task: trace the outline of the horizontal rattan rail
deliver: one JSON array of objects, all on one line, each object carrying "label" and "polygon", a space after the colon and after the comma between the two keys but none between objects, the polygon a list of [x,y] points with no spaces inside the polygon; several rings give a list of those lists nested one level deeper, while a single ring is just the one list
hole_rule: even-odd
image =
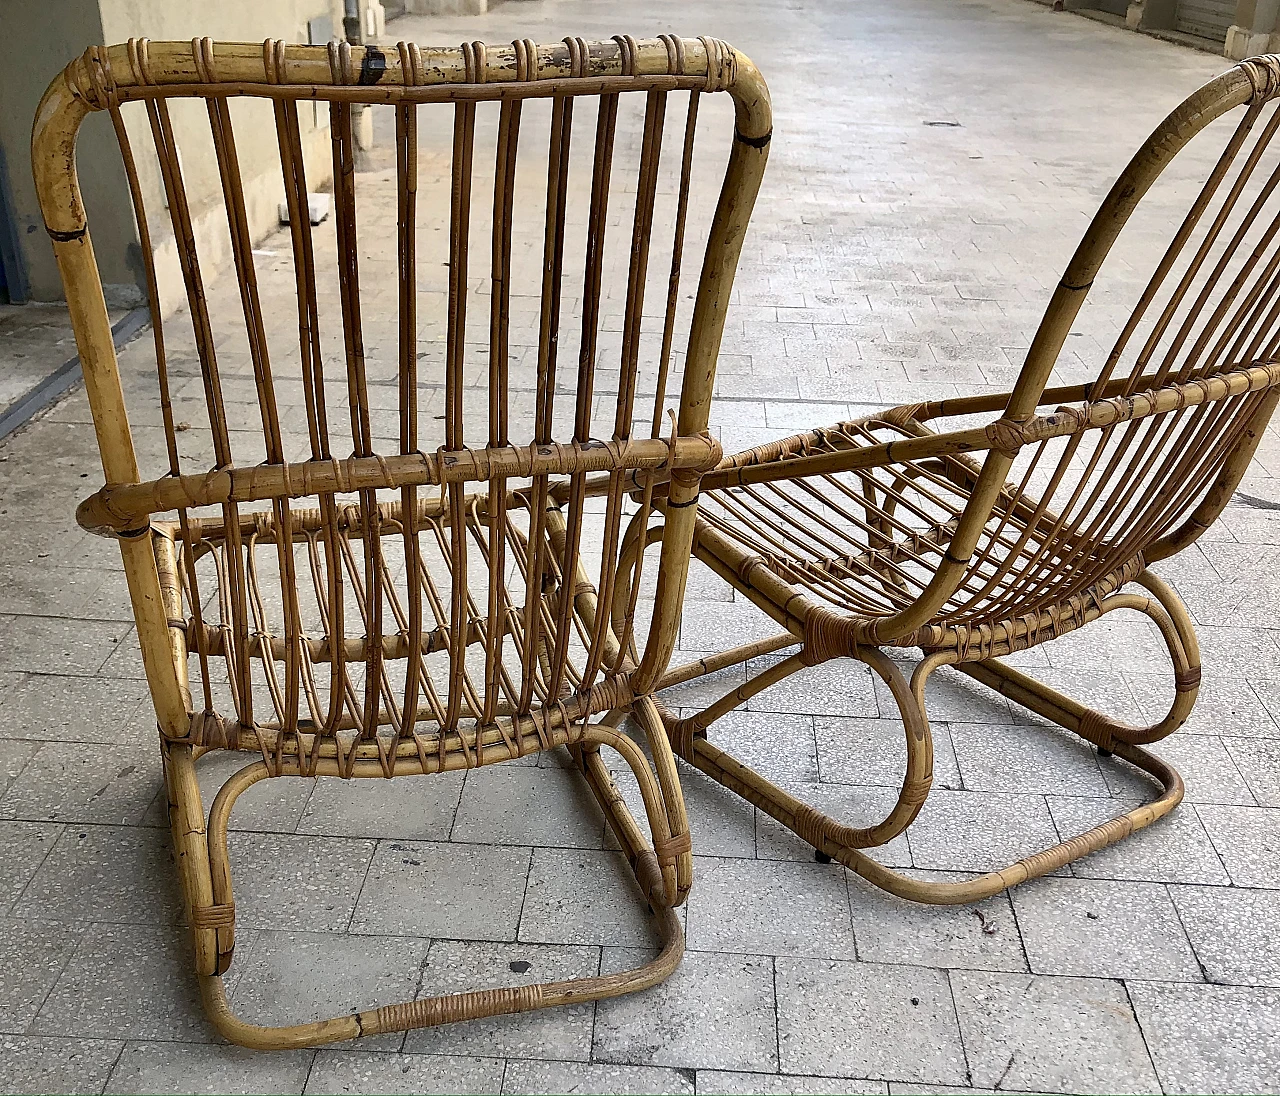
[{"label": "horizontal rattan rail", "polygon": [[705,471],[715,466],[722,455],[718,441],[706,435],[665,440],[631,439],[618,443],[596,440],[569,443],[535,442],[525,446],[364,457],[237,468],[104,488],[78,506],[77,521],[87,530],[109,534],[142,528],[150,515],[185,508],[413,486],[436,486],[572,473],[648,471],[668,479],[673,470]]}]

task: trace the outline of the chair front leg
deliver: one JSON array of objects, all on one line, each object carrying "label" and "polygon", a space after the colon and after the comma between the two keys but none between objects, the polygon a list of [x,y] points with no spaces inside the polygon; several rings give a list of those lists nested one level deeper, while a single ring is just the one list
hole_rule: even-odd
[{"label": "chair front leg", "polygon": [[[585,729],[583,742],[573,753],[604,811],[614,833],[630,860],[648,900],[654,905],[678,906],[684,902],[692,883],[692,845],[687,812],[675,762],[658,707],[651,697],[642,696],[628,709],[617,709],[600,722]],[[599,750],[605,744],[623,757],[636,777],[652,838],[652,846],[636,822],[611,777]],[[653,762],[652,767],[633,740],[617,729],[628,713],[645,732]],[[656,864],[658,875],[654,874],[650,864]]]},{"label": "chair front leg", "polygon": [[[898,895],[922,901],[946,903],[974,901],[1022,881],[1052,872],[1079,858],[1117,842],[1167,815],[1183,798],[1185,785],[1174,768],[1140,746],[1165,738],[1185,722],[1197,697],[1201,673],[1199,649],[1189,615],[1174,591],[1153,573],[1144,570],[1135,580],[1153,596],[1116,593],[1102,600],[1098,617],[1121,608],[1142,612],[1154,621],[1166,643],[1174,668],[1174,695],[1167,715],[1146,727],[1134,727],[1072,699],[995,658],[972,662],[962,662],[954,652],[933,655],[1014,701],[1095,744],[1103,755],[1115,754],[1146,773],[1162,788],[1160,794],[1153,800],[996,872],[958,884],[925,883],[894,873],[866,857],[843,861],[875,884]],[[923,705],[923,682],[917,692]]]},{"label": "chair front leg", "polygon": [[191,927],[197,973],[202,976],[220,975],[229,966],[233,940],[230,926],[218,927],[215,922],[221,920],[214,894],[204,809],[195,769],[195,750],[190,744],[162,738],[161,750],[171,832],[185,911]]},{"label": "chair front leg", "polygon": [[[316,1046],[352,1038],[620,996],[656,985],[675,971],[684,951],[683,927],[673,908],[687,894],[692,876],[692,858],[687,819],[674,766],[655,710],[646,715],[646,697],[636,703],[637,718],[651,726],[657,774],[634,741],[605,724],[586,725],[573,745],[591,787],[621,843],[654,918],[661,945],[658,955],[634,968],[613,974],[421,998],[358,1012],[290,1025],[264,1026],[244,1020],[232,1010],[222,976],[230,965],[234,910],[228,840],[231,812],[240,795],[261,780],[297,778],[297,771],[274,777],[264,761],[256,760],[230,776],[214,799],[206,830],[188,747],[170,749],[178,757],[170,783],[177,794],[174,837],[197,940],[197,971],[206,1012],[220,1033],[234,1043],[257,1049],[280,1049]],[[654,840],[652,845],[634,820],[599,756],[602,744],[617,750],[636,775]],[[377,763],[356,769],[354,778],[371,781],[384,779]],[[218,921],[216,951],[209,946],[210,920]],[[336,776],[336,763],[321,762],[320,775]],[[665,748],[669,767],[660,761]],[[179,832],[179,819],[190,827]]]},{"label": "chair front leg", "polygon": [[957,664],[956,668],[1033,712],[1089,740],[1106,756],[1117,751],[1116,744],[1142,745],[1157,742],[1179,728],[1190,715],[1198,695],[1201,673],[1200,653],[1191,618],[1175,592],[1153,573],[1144,570],[1133,580],[1152,593],[1150,598],[1120,592],[1103,600],[1099,616],[1123,608],[1144,613],[1157,625],[1171,657],[1174,674],[1174,691],[1169,711],[1160,719],[1145,727],[1136,727],[1074,700],[994,658],[978,662]]},{"label": "chair front leg", "polygon": [[928,794],[932,780],[933,753],[931,732],[915,693],[914,685],[909,685],[895,663],[876,648],[858,648],[852,656],[870,667],[888,686],[902,713],[907,760],[903,783],[895,803],[883,820],[871,826],[853,827],[844,824],[777,786],[757,771],[708,741],[705,733],[713,722],[764,690],[812,664],[801,651],[767,667],[698,714],[680,719],[664,707],[663,719],[675,751],[688,762],[764,811],[814,847],[815,857],[821,861],[841,859],[851,850],[882,846],[904,831],[916,817]]},{"label": "chair front leg", "polygon": [[[835,858],[871,883],[899,897],[931,904],[960,904],[982,900],[1019,883],[1051,873],[1084,856],[1115,843],[1168,814],[1181,800],[1185,791],[1180,776],[1170,765],[1131,742],[1117,739],[1113,744],[1114,752],[1152,776],[1161,786],[1162,794],[1152,802],[1138,806],[1091,829],[999,869],[965,881],[949,883],[920,880],[892,870],[854,848],[841,849]],[[912,695],[925,719],[924,692],[928,676],[939,666],[950,664],[983,682],[988,678],[985,673],[974,672],[976,668],[989,667],[994,660],[970,664],[959,662],[956,650],[933,652],[920,663],[912,677]],[[999,669],[1020,680],[1026,676],[1002,665]],[[1124,602],[1113,607],[1138,607]],[[1166,637],[1176,637],[1176,631],[1171,629]],[[1034,683],[1049,694],[1053,691]]]},{"label": "chair front leg", "polygon": [[[799,652],[766,669],[698,714],[684,719],[663,713],[676,753],[777,820],[814,847],[818,860],[834,859],[877,886],[900,897],[933,904],[955,904],[981,900],[1025,880],[1048,874],[1083,856],[1117,842],[1168,814],[1184,797],[1183,781],[1172,767],[1137,744],[1164,737],[1184,721],[1199,685],[1199,654],[1188,616],[1168,586],[1145,571],[1139,580],[1152,594],[1151,599],[1122,593],[1103,600],[1103,613],[1126,607],[1149,614],[1168,643],[1175,670],[1175,696],[1169,714],[1148,728],[1133,728],[1100,715],[994,659],[966,664],[955,649],[931,652],[916,668],[908,688],[895,664],[876,648],[860,648],[855,655],[873,668],[889,686],[902,714],[907,744],[907,770],[899,797],[889,815],[879,825],[859,830],[845,826],[788,793],[706,739],[706,729],[716,719],[806,665]],[[930,790],[932,747],[924,690],[933,671],[948,664],[1074,731],[1106,744],[1115,754],[1147,773],[1162,788],[1159,797],[1080,834],[1011,864],[963,882],[947,883],[919,880],[884,866],[861,850],[888,842],[914,822]]]}]

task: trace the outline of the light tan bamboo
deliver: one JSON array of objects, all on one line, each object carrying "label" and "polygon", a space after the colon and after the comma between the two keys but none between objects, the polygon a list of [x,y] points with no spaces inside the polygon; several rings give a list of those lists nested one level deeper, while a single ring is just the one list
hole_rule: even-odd
[{"label": "light tan bamboo", "polygon": [[[581,521],[545,511],[555,476],[580,485],[591,472],[614,481],[605,527],[617,527],[627,486],[671,479],[680,545],[665,558],[657,611],[643,657],[649,679],[662,672],[674,644],[700,478],[722,455],[705,428],[718,348],[742,240],[764,168],[771,122],[767,89],[751,62],[721,41],[664,36],[652,41],[468,44],[458,49],[316,47],[195,41],[93,47],[55,79],[40,107],[33,139],[37,187],[66,285],[105,471],[105,486],[78,510],[85,526],[119,539],[161,732],[174,843],[206,1008],[224,1036],[253,1047],[296,1046],[617,995],[652,985],[674,970],[684,942],[673,912],[692,886],[692,844],[674,757],[651,695],[634,687],[637,668],[625,659],[634,604],[623,610],[624,643],[611,627],[617,595],[609,574],[593,585],[580,564]],[[221,981],[235,950],[235,909],[225,835],[237,796],[259,779],[297,776],[382,777],[459,770],[569,747],[621,843],[664,942],[658,958],[621,974],[412,1002],[331,1020],[272,1028],[246,1024],[231,1012]],[[617,430],[603,443],[589,435],[593,356],[580,374],[588,417],[568,442],[552,436],[572,106],[582,96],[646,95],[647,110],[631,277],[625,312],[632,375],[638,366],[645,266],[664,109],[673,91],[691,93],[678,207],[687,210],[697,95],[725,92],[735,101],[735,137],[698,284],[677,435],[632,439],[633,382],[620,391]],[[179,468],[153,264],[147,263],[170,474],[140,483],[117,364],[75,174],[75,136],[89,109],[111,112],[144,239],[145,206],[120,107],[136,100],[148,113],[183,269],[216,453],[214,469],[190,476]],[[285,193],[290,204],[310,458],[287,462],[229,107],[233,95],[273,101]],[[357,246],[351,106],[390,103],[396,108],[401,436],[397,452],[379,453],[373,446]],[[229,442],[235,407],[225,399],[168,101],[179,96],[206,100],[268,458],[262,466],[237,466]],[[523,98],[551,97],[556,120],[545,227],[551,275],[543,285],[537,431],[532,445],[513,445],[506,429],[510,198]],[[417,110],[435,102],[455,105],[445,448],[427,456],[417,451],[415,237]],[[326,408],[315,254],[298,216],[307,190],[296,110],[303,101],[330,102],[343,342],[354,456],[342,460]],[[503,104],[492,276],[489,446],[466,445],[463,403],[470,195],[477,103]],[[208,829],[194,771],[195,758],[219,747],[261,756],[224,785],[213,802]],[[481,610],[467,582],[469,542],[484,529],[497,563]],[[605,747],[622,756],[640,787],[648,828],[633,819],[601,756]],[[386,537],[405,544],[410,589],[407,610],[382,555]],[[207,676],[214,656],[226,660],[234,714],[215,713]],[[306,633],[297,589],[309,570],[323,634]],[[679,281],[679,239],[668,286],[662,371],[667,367]],[[266,582],[280,581],[285,635],[272,635],[264,606]],[[512,611],[502,555],[508,548],[526,589],[525,613]],[[569,631],[592,637],[585,674],[567,664]],[[449,654],[448,691],[434,686],[425,658],[436,651]],[[645,729],[650,757],[614,724],[627,712]],[[443,556],[448,579],[434,577],[417,542],[421,535]],[[470,646],[484,647],[484,685],[476,689],[465,660]],[[523,648],[515,679],[500,657],[503,637]],[[197,655],[204,696],[189,695],[187,654]],[[276,718],[254,711],[254,688],[265,683]],[[404,658],[406,686],[393,689],[386,663]],[[263,578],[257,549],[268,548],[280,579]],[[216,606],[205,619],[209,565],[216,574]],[[530,514],[528,534],[510,519],[515,510]],[[396,502],[377,502],[379,488],[399,491]],[[535,487],[511,491],[506,481],[530,478]],[[294,510],[291,500],[312,496],[319,504]],[[330,673],[326,704],[316,670]],[[192,507],[215,507],[217,517],[191,515]]]}]

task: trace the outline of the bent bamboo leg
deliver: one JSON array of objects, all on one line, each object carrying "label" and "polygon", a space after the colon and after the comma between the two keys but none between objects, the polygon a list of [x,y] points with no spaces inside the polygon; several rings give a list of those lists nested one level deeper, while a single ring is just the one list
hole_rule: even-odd
[{"label": "bent bamboo leg", "polygon": [[915,819],[931,787],[933,755],[931,733],[909,686],[895,663],[876,648],[860,649],[854,657],[871,667],[888,685],[903,714],[907,759],[906,771],[899,796],[885,819],[869,827],[848,827],[787,792],[706,739],[705,731],[714,721],[768,687],[801,670],[806,664],[799,652],[766,669],[695,716],[679,720],[667,710],[663,715],[669,736],[679,756],[764,811],[813,846],[818,860],[840,858],[841,851],[883,845],[902,832]]},{"label": "bent bamboo leg", "polygon": [[[619,996],[655,985],[673,973],[684,951],[683,929],[671,906],[687,892],[692,868],[687,822],[672,759],[671,773],[664,777],[660,761],[656,775],[634,742],[605,725],[583,728],[582,751],[587,779],[622,843],[654,915],[662,949],[654,959],[635,968],[614,974],[506,988],[472,991],[410,1001],[357,1013],[292,1025],[264,1026],[245,1022],[232,1011],[221,975],[229,964],[233,903],[227,837],[231,809],[243,791],[271,775],[265,762],[255,761],[228,778],[211,806],[207,837],[187,748],[184,770],[180,751],[176,776],[190,771],[191,781],[170,778],[174,820],[199,817],[199,826],[183,830],[178,864],[188,902],[226,912],[228,945],[214,965],[197,948],[197,967],[205,1009],[219,1032],[234,1043],[257,1049],[279,1049],[315,1046],[356,1037]],[[623,801],[598,755],[601,744],[614,748],[634,770],[658,849],[655,853]],[[192,847],[196,854],[189,863],[198,870],[202,850],[206,874],[188,869],[181,852]],[[377,766],[356,772],[357,776],[382,775]],[[639,718],[656,724],[656,711]],[[319,775],[329,774],[322,760]],[[175,842],[180,838],[175,820]]]},{"label": "bent bamboo leg", "polygon": [[[688,818],[675,761],[659,715],[651,697],[641,695],[632,706],[633,713],[649,739],[653,769],[631,740],[615,731],[626,712],[612,712],[596,726],[587,728],[585,737],[568,747],[570,755],[586,778],[627,855],[650,902],[655,902],[648,873],[649,860],[656,854],[664,905],[681,905],[692,884],[692,860]],[[613,783],[598,750],[605,743],[624,755],[638,777],[656,851],[651,850]],[[618,565],[618,582],[622,584],[613,601],[614,607],[629,603],[635,555],[652,540],[661,539],[662,526],[643,536],[643,526],[638,523],[639,512],[629,525]],[[594,626],[599,608],[595,592],[579,559],[576,584],[583,589],[575,596],[578,608],[589,627]],[[546,519],[557,559],[564,560],[564,521],[558,510],[548,510]],[[628,652],[617,651],[618,636],[624,632],[615,628],[606,644],[606,658],[623,658]],[[615,616],[612,623],[617,626],[621,619]]]},{"label": "bent bamboo leg", "polygon": [[799,644],[801,640],[790,633],[785,632],[773,637],[741,645],[719,653],[708,655],[693,662],[668,669],[658,683],[657,692],[719,671],[757,657],[761,657]]},{"label": "bent bamboo leg", "polygon": [[1178,729],[1188,718],[1197,698],[1201,676],[1200,653],[1191,618],[1174,591],[1150,571],[1144,571],[1134,580],[1154,595],[1151,599],[1128,594],[1113,595],[1102,602],[1103,614],[1126,607],[1146,614],[1156,623],[1169,651],[1174,670],[1174,698],[1165,717],[1146,727],[1135,727],[1100,713],[996,659],[958,664],[954,667],[1030,710],[1094,743],[1104,755],[1113,752],[1115,741],[1138,745],[1156,742]]},{"label": "bent bamboo leg", "polygon": [[[644,510],[639,510],[632,516],[620,545],[615,581],[615,592],[612,601],[611,622],[615,635],[622,636],[625,632],[625,615],[630,602],[631,590],[640,555],[652,545],[662,540],[663,526],[646,528],[642,522],[647,516]],[[627,653],[635,664],[639,664],[640,657],[633,637]]]},{"label": "bent bamboo leg", "polygon": [[[1114,752],[1154,778],[1163,788],[1159,798],[1005,867],[962,882],[944,883],[919,880],[886,867],[855,848],[841,848],[834,857],[855,873],[898,897],[931,904],[957,904],[981,900],[1026,880],[1046,875],[1085,855],[1115,843],[1166,815],[1181,801],[1185,790],[1179,774],[1164,761],[1130,742],[1115,741]],[[955,659],[954,652],[936,652],[919,665],[912,681],[914,700],[920,707],[921,719],[925,718],[924,683],[932,669]]]},{"label": "bent bamboo leg", "polygon": [[[585,744],[575,756],[651,903],[675,906],[683,903],[692,883],[691,839],[687,814],[672,751],[657,706],[651,698],[640,697],[631,711],[636,721],[645,732],[654,761],[652,770],[634,741],[616,729],[626,712],[614,711],[601,723],[589,729],[593,741]],[[623,756],[636,775],[653,839],[652,847],[630,813],[601,756],[600,745],[608,745]],[[660,872],[655,878],[647,865],[655,862]]]},{"label": "bent bamboo leg", "polygon": [[972,663],[954,662],[956,668],[1100,747],[1104,752],[1116,754],[1151,776],[1162,788],[1158,798],[1007,867],[961,883],[949,884],[922,882],[892,871],[855,851],[839,859],[857,873],[897,896],[931,903],[958,903],[979,900],[1020,882],[1050,873],[1081,857],[1115,843],[1165,816],[1184,798],[1182,777],[1169,765],[1140,746],[1165,737],[1184,723],[1197,696],[1200,674],[1199,650],[1191,620],[1175,593],[1159,578],[1145,571],[1136,580],[1154,596],[1150,598],[1118,593],[1102,601],[1102,615],[1123,607],[1146,613],[1157,625],[1167,645],[1175,670],[1174,698],[1167,716],[1146,728],[1135,728],[1093,710],[995,659]]},{"label": "bent bamboo leg", "polygon": [[230,962],[231,940],[221,929],[210,923],[217,920],[213,913],[215,904],[203,804],[195,771],[193,749],[190,745],[161,738],[161,748],[170,824],[175,856],[188,924],[191,926],[197,973],[202,976],[220,974]]},{"label": "bent bamboo leg", "polygon": [[1162,760],[1137,746],[1118,741],[1115,753],[1152,776],[1163,788],[1162,794],[1156,799],[1096,826],[1085,832],[998,870],[959,883],[939,883],[919,880],[892,870],[854,849],[847,850],[836,858],[851,870],[882,889],[902,898],[933,904],[959,904],[981,900],[1024,881],[1048,874],[1086,855],[1116,843],[1169,813],[1183,799],[1184,787],[1179,774]]},{"label": "bent bamboo leg", "polygon": [[[1158,740],[1184,722],[1195,700],[1200,674],[1199,652],[1190,619],[1173,592],[1155,576],[1146,571],[1137,579],[1153,597],[1118,594],[1103,600],[1103,614],[1125,607],[1146,613],[1156,623],[1169,649],[1175,671],[1175,695],[1168,715],[1148,728],[1133,728],[1087,708],[994,659],[963,664],[954,650],[930,653],[913,674],[910,690],[894,687],[891,676],[887,678],[908,729],[908,772],[896,808],[878,829],[877,836],[895,835],[913,821],[929,790],[920,773],[924,750],[917,749],[915,779],[912,774],[913,727],[919,728],[932,759],[924,692],[929,674],[947,663],[1114,753],[1148,774],[1162,788],[1159,797],[1074,837],[999,869],[960,883],[941,883],[918,880],[886,867],[859,850],[872,846],[867,833],[843,828],[699,737],[713,720],[757,692],[800,668],[799,654],[769,669],[703,712],[684,721],[667,716],[668,730],[681,756],[782,823],[815,847],[821,858],[830,857],[881,888],[900,897],[927,903],[950,904],[977,901],[1026,880],[1048,874],[1083,856],[1117,842],[1168,814],[1183,799],[1184,787],[1180,775],[1164,761],[1140,747],[1140,743]],[[870,649],[858,655],[880,670],[867,656]]]}]

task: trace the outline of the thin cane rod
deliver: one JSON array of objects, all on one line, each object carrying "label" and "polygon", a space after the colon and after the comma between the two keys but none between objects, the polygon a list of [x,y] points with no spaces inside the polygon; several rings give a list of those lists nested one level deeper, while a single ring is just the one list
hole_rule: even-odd
[{"label": "thin cane rod", "polygon": [[[509,444],[509,352],[512,227],[521,109],[520,102],[504,102],[500,109],[495,166],[491,267],[492,282],[490,328],[489,393],[489,443],[492,448]],[[481,722],[492,723],[498,700],[504,630],[500,623],[507,604],[506,575],[506,548],[507,508],[498,501],[506,498],[506,477],[495,477],[489,481],[488,550],[486,562],[489,577],[484,698]]]},{"label": "thin cane rod", "polygon": [[[305,169],[296,103],[280,100],[277,105],[276,121],[286,196],[290,217],[290,229],[298,302],[299,350],[312,460],[327,461],[332,457],[326,404],[314,248],[311,236]],[[322,584],[313,572],[313,580],[323,618],[327,608],[328,627],[334,629],[333,634],[343,634],[345,614],[337,503],[332,491],[318,494],[327,582]],[[344,655],[337,644],[330,666],[330,685],[327,710],[322,716],[313,709],[313,718],[321,719],[326,733],[333,734],[342,718],[346,672]]]},{"label": "thin cane rod", "polygon": [[[1126,394],[1133,391],[1147,364],[1176,314],[1218,238],[1256,166],[1280,119],[1273,111],[1273,116],[1263,128],[1263,133],[1255,143],[1218,209],[1211,223],[1149,335],[1135,362]],[[1227,147],[1233,161],[1260,110],[1250,109]],[[1225,175],[1225,171],[1205,187],[1211,198]],[[1226,162],[1225,157],[1218,162],[1229,170],[1230,162]],[[1181,343],[1175,337],[1173,355]]]},{"label": "thin cane rod", "polygon": [[[560,318],[566,202],[573,102],[571,97],[560,95],[553,99],[549,144],[547,195],[543,251],[543,274],[540,305],[537,390],[535,400],[535,442],[548,443],[552,438],[556,366]],[[519,712],[527,712],[535,694],[539,652],[543,641],[542,609],[546,598],[543,583],[549,556],[545,530],[545,513],[548,503],[548,476],[534,476],[530,491],[530,528],[523,628],[522,675]]]},{"label": "thin cane rod", "polygon": [[[167,102],[163,97],[153,101],[150,117],[172,224],[178,244],[178,254],[190,309],[210,421],[216,468],[226,468],[233,465],[224,400],[214,347],[214,339],[200,268],[191,216]],[[231,591],[227,607],[234,638],[230,655],[231,668],[230,681],[237,716],[244,725],[252,725],[252,697],[242,553],[237,504],[230,502],[223,505],[223,521],[228,528],[226,558]]]},{"label": "thin cane rod", "polygon": [[[170,473],[179,476],[181,470],[172,405],[164,331],[150,230],[133,151],[119,106],[116,102],[109,112],[118,141],[139,233],[155,352],[161,408]],[[189,603],[200,634],[204,633],[203,610],[195,568],[194,542],[187,507],[178,509],[179,528],[184,549],[182,553]],[[204,712],[213,711],[208,647],[203,643],[196,648],[201,672]]]},{"label": "thin cane rod", "polygon": [[[468,251],[476,104],[466,103],[455,106],[451,173],[448,300],[446,357],[445,446],[451,449],[461,448],[464,443],[463,405]],[[467,558],[464,491],[460,483],[448,486],[449,561],[451,576],[450,625],[455,637],[464,635],[467,625]],[[457,641],[451,646],[446,728],[454,730],[460,714],[465,674],[465,651]]]},{"label": "thin cane rod", "polygon": [[1253,125],[1261,109],[1261,104],[1255,104],[1248,109],[1209,176],[1162,258],[1120,334],[1095,383],[1100,386],[1107,384],[1124,350],[1212,198]]},{"label": "thin cane rod", "polygon": [[[337,240],[339,288],[347,375],[347,390],[353,448],[356,456],[370,456],[373,452],[361,307],[355,184],[355,146],[351,104],[335,103],[330,105],[334,180],[334,202]],[[378,564],[382,541],[373,521],[365,521],[363,591],[367,606],[357,594],[357,603],[365,617],[371,641],[365,667],[360,737],[375,736],[382,667],[382,595]],[[362,490],[359,494],[361,513],[368,515],[376,512],[377,500],[374,490]],[[342,545],[344,553],[350,550],[345,540]]]},{"label": "thin cane rod", "polygon": [[[219,96],[206,101],[227,214],[227,218],[256,387],[268,463],[284,464],[286,459],[253,256],[253,242],[245,206],[243,188],[228,100]],[[272,507],[280,534],[275,540],[280,571],[286,642],[289,652],[285,667],[286,686],[281,717],[290,730],[297,727],[300,700],[301,676],[299,647],[302,637],[301,614],[297,596],[296,570],[292,541],[292,513],[288,497],[273,499]],[[254,548],[250,542],[247,559],[250,575],[256,578]],[[273,704],[280,705],[277,686],[273,691]],[[265,667],[274,683],[274,667]]]},{"label": "thin cane rod", "polygon": [[[672,352],[688,206],[699,101],[699,92],[691,91],[687,106],[680,175],[666,303],[651,426],[651,437],[656,438],[660,436]],[[621,634],[618,638],[620,652],[632,651],[635,615],[643,573],[645,554],[643,544],[636,556]],[[655,474],[646,475],[641,501],[642,524],[647,526],[653,502]]]},{"label": "thin cane rod", "polygon": [[[574,438],[585,443],[591,437],[591,420],[600,318],[600,307],[610,185],[619,100],[619,95],[601,96],[597,117],[584,268],[583,314],[577,379]],[[586,474],[574,474],[570,478],[563,570],[569,581],[576,582],[585,507]],[[558,695],[566,666],[574,599],[566,596],[561,602],[556,627],[556,643],[552,660],[551,695]]]},{"label": "thin cane rod", "polygon": [[[621,366],[614,427],[614,440],[624,441],[630,438],[633,420],[645,289],[646,285],[667,92],[655,91],[647,94],[632,234],[625,309]],[[595,628],[583,673],[585,684],[589,687],[604,660],[607,636],[610,631],[625,482],[620,474],[612,472],[607,504]]]},{"label": "thin cane rod", "polygon": [[[399,280],[399,411],[400,451],[405,454],[418,452],[417,357],[417,245],[416,204],[418,176],[417,107],[409,103],[396,107],[397,191],[397,253]],[[402,521],[407,583],[408,619],[397,623],[407,632],[410,647],[404,684],[402,733],[412,734],[417,723],[420,698],[423,622],[422,590],[417,578],[420,562],[418,527],[417,487],[409,485],[401,489]]]}]

